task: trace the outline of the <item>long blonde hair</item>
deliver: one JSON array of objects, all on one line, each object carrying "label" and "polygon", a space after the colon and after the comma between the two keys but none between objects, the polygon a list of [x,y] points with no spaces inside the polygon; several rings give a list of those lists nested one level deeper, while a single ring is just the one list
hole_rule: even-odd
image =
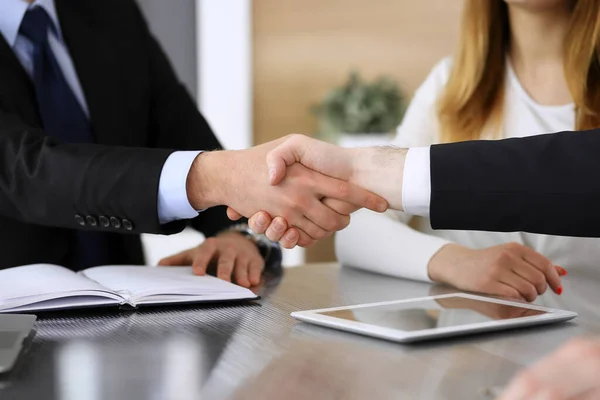
[{"label": "long blonde hair", "polygon": [[[506,66],[506,53],[510,35],[508,7],[503,0],[466,0],[463,15],[462,26],[458,51],[454,59],[448,82],[438,102],[438,116],[441,128],[441,142],[452,142],[479,139],[485,128],[493,128],[497,135],[501,124],[504,95],[504,81]],[[576,130],[584,130],[600,127],[600,1],[592,0],[580,0],[575,2],[568,32],[565,38],[564,71],[567,83],[575,105],[576,115]]]}]

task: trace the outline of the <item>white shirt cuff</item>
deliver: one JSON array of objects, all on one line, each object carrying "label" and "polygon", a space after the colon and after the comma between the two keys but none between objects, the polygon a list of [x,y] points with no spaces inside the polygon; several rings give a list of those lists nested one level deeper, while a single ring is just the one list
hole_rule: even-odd
[{"label": "white shirt cuff", "polygon": [[425,147],[417,147],[409,149],[406,156],[403,177],[402,200],[403,209],[408,214],[425,217],[429,217],[431,192],[430,163],[430,146]]},{"label": "white shirt cuff", "polygon": [[178,151],[171,154],[167,159],[162,169],[159,181],[158,198],[158,211],[159,223],[164,224],[175,220],[195,218],[199,212],[192,207],[187,196],[186,183],[187,179],[192,163],[201,151]]}]

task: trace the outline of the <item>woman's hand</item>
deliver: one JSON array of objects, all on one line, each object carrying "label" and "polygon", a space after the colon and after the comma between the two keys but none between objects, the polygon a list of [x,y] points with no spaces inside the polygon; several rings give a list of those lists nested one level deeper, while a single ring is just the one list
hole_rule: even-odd
[{"label": "woman's hand", "polygon": [[550,260],[533,250],[523,245],[516,243],[510,243],[479,250],[475,250],[454,244],[446,245],[433,256],[428,265],[428,274],[433,281],[445,283],[466,291],[470,291],[521,299],[531,302],[546,291],[548,286],[556,293],[560,295],[562,291],[561,280],[560,276],[566,275],[566,271],[562,268],[553,265]]},{"label": "woman's hand", "polygon": [[203,243],[196,247],[163,259],[158,264],[162,266],[177,266],[192,265],[194,275],[205,275],[211,263],[216,265],[215,276],[228,282],[234,280],[236,284],[245,287],[259,285],[264,265],[264,261],[256,245],[242,234],[235,232],[225,232],[215,237],[207,238]]},{"label": "woman's hand", "polygon": [[587,400],[600,399],[600,338],[578,338],[571,341],[549,356],[518,374],[503,393],[499,400],[524,400],[528,399],[551,400]]}]

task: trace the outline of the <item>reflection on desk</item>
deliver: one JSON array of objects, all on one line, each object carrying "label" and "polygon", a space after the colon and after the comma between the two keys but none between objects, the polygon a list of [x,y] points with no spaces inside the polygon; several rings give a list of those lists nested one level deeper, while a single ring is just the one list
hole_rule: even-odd
[{"label": "reflection on desk", "polygon": [[41,315],[32,346],[12,373],[0,378],[0,399],[137,400],[262,398],[261,393],[279,399],[313,393],[311,400],[326,398],[360,398],[479,399],[486,388],[504,386],[517,370],[547,354],[571,337],[591,333],[600,334],[599,318],[590,305],[600,302],[599,280],[589,276],[581,277],[570,273],[564,284],[570,287],[559,300],[564,308],[579,312],[581,316],[572,323],[410,345],[403,345],[296,322],[288,315],[294,311],[427,296],[440,290],[428,284],[406,281],[328,264],[289,269],[279,284],[267,282],[270,286],[260,293],[263,299],[253,304],[235,304],[224,306],[195,306],[159,308],[129,312],[100,313],[96,311],[69,312]]}]

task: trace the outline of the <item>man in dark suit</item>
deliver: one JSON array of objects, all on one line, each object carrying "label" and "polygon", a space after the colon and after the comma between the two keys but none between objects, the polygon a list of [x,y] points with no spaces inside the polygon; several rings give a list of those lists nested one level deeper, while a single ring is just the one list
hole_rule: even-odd
[{"label": "man in dark suit", "polygon": [[[342,179],[346,179],[387,199],[390,209],[402,210],[414,215],[430,217],[433,229],[483,230],[488,231],[518,231],[567,236],[600,237],[600,178],[600,129],[586,131],[568,132],[494,141],[473,141],[407,149],[385,148],[344,149],[299,135],[294,135],[270,152],[267,158],[269,167],[275,170],[272,183],[285,182],[286,168],[299,162],[317,171]],[[269,230],[269,214],[258,213],[249,220],[251,228],[288,247],[297,243]],[[267,223],[258,226],[255,222],[258,216],[268,219]]]},{"label": "man in dark suit", "polygon": [[[198,152],[220,148],[220,144],[176,77],[167,59],[150,33],[133,0],[1,0],[0,5],[0,263],[0,268],[33,263],[56,263],[76,270],[100,264],[142,264],[143,258],[138,232],[167,234],[181,231],[188,222],[213,240],[164,262],[168,264],[194,264],[196,273],[203,274],[211,260],[218,263],[219,276],[225,279],[233,277],[244,286],[257,283],[266,257],[275,265],[280,263],[277,249],[240,225],[233,226],[220,204],[233,204],[247,215],[262,208],[295,221],[303,236],[317,238],[347,223],[349,216],[336,213],[317,201],[328,192],[333,196],[340,182],[303,167],[297,170],[297,184],[275,191],[269,189],[264,157],[273,144],[238,152]],[[341,199],[373,202],[374,196],[343,182]]]}]

